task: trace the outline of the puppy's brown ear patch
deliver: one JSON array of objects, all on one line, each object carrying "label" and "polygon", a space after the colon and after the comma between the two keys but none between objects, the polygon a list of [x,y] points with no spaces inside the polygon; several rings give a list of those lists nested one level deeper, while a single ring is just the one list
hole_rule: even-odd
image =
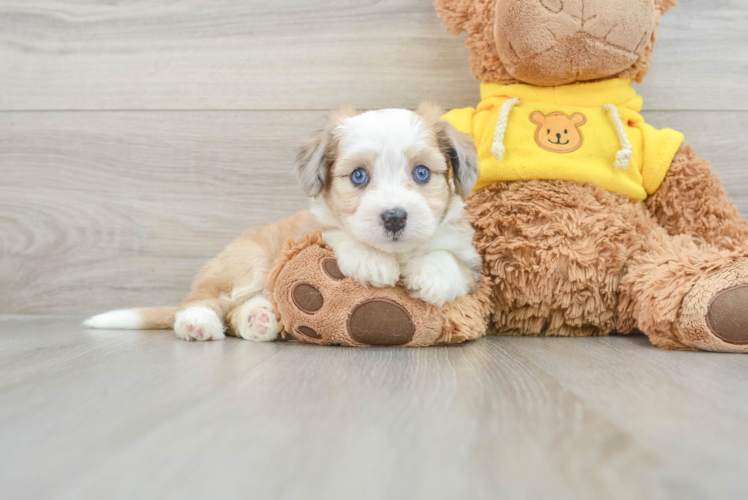
[{"label": "puppy's brown ear patch", "polygon": [[296,159],[297,176],[304,192],[311,197],[316,197],[328,186],[330,169],[337,159],[337,148],[338,144],[334,134],[335,129],[348,118],[356,115],[356,111],[350,106],[342,106],[337,113],[332,115],[323,129],[315,133],[299,151]]},{"label": "puppy's brown ear patch", "polygon": [[421,116],[427,126],[431,127],[436,135],[438,146],[447,159],[453,171],[457,192],[461,197],[466,198],[476,184],[478,176],[477,152],[472,139],[456,129],[449,123],[442,119],[443,113],[441,108],[429,102],[424,102],[419,107],[416,113]]}]

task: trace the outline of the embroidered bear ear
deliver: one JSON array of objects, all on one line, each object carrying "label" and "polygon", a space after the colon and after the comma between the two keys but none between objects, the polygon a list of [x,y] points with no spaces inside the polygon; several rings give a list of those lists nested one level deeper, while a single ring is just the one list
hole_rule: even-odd
[{"label": "embroidered bear ear", "polygon": [[570,117],[573,125],[579,127],[583,125],[587,122],[587,119],[585,115],[581,113],[575,113]]},{"label": "embroidered bear ear", "polygon": [[546,117],[542,112],[538,111],[535,111],[529,115],[531,116],[529,117],[531,122],[537,125],[542,125],[545,121]]}]

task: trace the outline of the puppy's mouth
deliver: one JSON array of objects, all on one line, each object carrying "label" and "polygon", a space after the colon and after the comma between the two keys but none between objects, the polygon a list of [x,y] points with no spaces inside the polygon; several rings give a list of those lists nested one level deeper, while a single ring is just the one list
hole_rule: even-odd
[{"label": "puppy's mouth", "polygon": [[548,142],[555,145],[568,145],[570,141],[567,140],[566,142],[561,142],[559,138],[558,142],[555,142],[549,139]]},{"label": "puppy's mouth", "polygon": [[404,233],[404,229],[393,233],[388,231],[385,231],[385,236],[388,241],[394,243],[399,243],[403,239]]}]

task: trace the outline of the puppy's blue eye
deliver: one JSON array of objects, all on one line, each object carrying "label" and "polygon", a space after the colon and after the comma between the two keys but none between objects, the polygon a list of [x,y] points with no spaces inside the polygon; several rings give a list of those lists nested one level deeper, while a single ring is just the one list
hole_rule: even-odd
[{"label": "puppy's blue eye", "polygon": [[429,182],[431,176],[431,172],[427,167],[423,166],[417,166],[413,173],[413,177],[415,181],[421,184],[424,184]]},{"label": "puppy's blue eye", "polygon": [[361,186],[367,183],[369,180],[368,174],[364,168],[359,168],[352,172],[350,177],[352,182],[355,186]]}]

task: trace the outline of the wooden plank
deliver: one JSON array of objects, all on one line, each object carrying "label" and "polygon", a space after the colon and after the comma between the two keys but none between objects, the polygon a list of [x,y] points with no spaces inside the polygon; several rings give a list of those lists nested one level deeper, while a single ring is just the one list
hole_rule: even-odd
[{"label": "wooden plank", "polygon": [[568,339],[489,338],[457,347],[418,349],[379,348],[361,349],[254,343],[235,339],[201,344],[178,341],[168,332],[83,331],[74,318],[0,318],[0,448],[0,483],[12,498],[280,498],[390,498],[394,499],[499,498],[619,499],[630,498],[742,498],[746,490],[741,473],[748,465],[747,403],[734,395],[748,391],[748,369],[741,356],[670,352],[654,349],[644,337]]},{"label": "wooden plank", "polygon": [[296,183],[292,165],[297,145],[324,122],[322,112],[267,113],[182,113],[178,112],[124,113],[30,113],[0,114],[0,170],[3,180],[0,190],[0,232],[2,255],[0,262],[0,284],[3,312],[38,312],[51,309],[59,313],[107,308],[116,303],[126,305],[181,302],[197,270],[247,227],[263,225],[306,208],[306,198]]},{"label": "wooden plank", "polygon": [[[291,166],[297,144],[324,122],[324,112],[36,112],[0,113],[0,281],[0,313],[61,313],[94,312],[117,307],[177,304],[184,297],[197,270],[247,227],[265,224],[306,207],[306,198],[296,185]],[[748,172],[745,168],[748,146],[736,133],[748,120],[748,113],[660,112],[646,114],[652,125],[678,127],[715,166],[745,217],[748,213]]]},{"label": "wooden plank", "polygon": [[[401,107],[413,108],[425,98],[450,108],[477,105],[479,88],[471,75],[463,38],[451,36],[443,29],[429,0],[405,0],[378,2],[367,0],[241,0],[130,2],[39,0],[2,0],[0,8],[0,110],[235,109],[330,109],[345,101],[362,108]],[[665,16],[652,74],[641,88],[648,110],[748,110],[748,29],[748,3],[742,0],[723,0],[718,3],[682,0],[681,6]]]}]

